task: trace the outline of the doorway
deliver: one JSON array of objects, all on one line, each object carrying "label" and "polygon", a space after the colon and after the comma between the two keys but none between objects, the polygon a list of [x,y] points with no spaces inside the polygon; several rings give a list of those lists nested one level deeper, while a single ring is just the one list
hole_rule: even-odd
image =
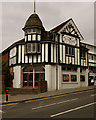
[{"label": "doorway", "polygon": [[30,72],[23,72],[23,87],[26,88],[34,88],[38,87],[38,84],[39,80],[45,80],[45,72],[34,72],[36,73]]}]

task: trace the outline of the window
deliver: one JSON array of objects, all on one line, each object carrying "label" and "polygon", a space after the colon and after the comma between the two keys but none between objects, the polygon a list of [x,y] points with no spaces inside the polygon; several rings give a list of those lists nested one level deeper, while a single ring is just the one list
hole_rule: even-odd
[{"label": "window", "polygon": [[40,52],[40,45],[41,44],[37,43],[37,52]]},{"label": "window", "polygon": [[76,82],[77,80],[77,75],[64,74],[63,75],[63,79],[62,77],[63,82],[71,82],[69,83],[73,82]]},{"label": "window", "polygon": [[36,34],[32,35],[32,40],[35,41],[36,39]]},{"label": "window", "polygon": [[31,51],[31,44],[29,42],[27,45],[27,52],[30,53]]},{"label": "window", "polygon": [[37,52],[37,53],[41,51],[40,43],[27,43],[27,45],[25,45],[25,53],[33,53]]},{"label": "window", "polygon": [[73,48],[69,47],[69,52],[70,56],[72,53],[72,49]]},{"label": "window", "polygon": [[68,67],[67,70],[70,71],[73,69]]},{"label": "window", "polygon": [[69,53],[68,48],[66,45],[66,54],[68,54]]},{"label": "window", "polygon": [[86,58],[85,57],[86,52],[83,50],[81,50],[80,55],[82,58]]},{"label": "window", "polygon": [[80,81],[85,81],[85,76],[84,75],[80,75]]},{"label": "window", "polygon": [[37,35],[37,40],[40,41],[41,39],[41,35]]},{"label": "window", "polygon": [[75,48],[67,46],[66,46],[65,50],[66,48],[66,54],[71,55],[75,55]]},{"label": "window", "polygon": [[69,82],[69,75],[68,74],[64,74],[63,77],[63,81],[65,82]]},{"label": "window", "polygon": [[27,40],[27,36],[25,36],[25,43]]},{"label": "window", "polygon": [[76,49],[72,48],[72,55],[75,55],[75,50]]},{"label": "window", "polygon": [[36,49],[36,43],[32,43],[34,44],[31,44],[32,48],[32,52],[35,52],[36,51],[35,47]]},{"label": "window", "polygon": [[92,60],[94,60],[94,56],[92,54]]},{"label": "window", "polygon": [[31,35],[28,35],[28,41],[31,41]]},{"label": "window", "polygon": [[71,80],[72,82],[76,82],[77,80],[77,76],[75,75],[71,75]]},{"label": "window", "polygon": [[94,56],[94,60],[96,60],[96,56]]}]

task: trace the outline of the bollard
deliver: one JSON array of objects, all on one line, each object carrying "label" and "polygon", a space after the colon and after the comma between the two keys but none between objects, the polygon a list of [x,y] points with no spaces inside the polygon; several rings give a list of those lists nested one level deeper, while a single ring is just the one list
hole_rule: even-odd
[{"label": "bollard", "polygon": [[6,90],[6,101],[8,101],[8,90]]}]

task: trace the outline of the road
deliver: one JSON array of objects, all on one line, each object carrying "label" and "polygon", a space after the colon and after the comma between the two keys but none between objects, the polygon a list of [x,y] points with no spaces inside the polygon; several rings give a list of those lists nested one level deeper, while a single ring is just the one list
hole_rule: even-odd
[{"label": "road", "polygon": [[80,92],[72,93],[64,95],[57,96],[49,98],[34,100],[32,100],[17,104],[16,103],[7,105],[3,105],[2,109],[3,111],[2,116],[3,114],[3,118],[95,118],[95,112],[96,100],[95,102],[96,93],[94,93],[94,90],[87,90],[89,91],[84,91]]}]

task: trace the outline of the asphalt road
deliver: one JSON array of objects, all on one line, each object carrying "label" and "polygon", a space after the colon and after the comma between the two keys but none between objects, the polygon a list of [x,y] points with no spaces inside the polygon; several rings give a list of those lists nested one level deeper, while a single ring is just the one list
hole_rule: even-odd
[{"label": "asphalt road", "polygon": [[85,91],[77,93],[72,93],[67,95],[57,96],[49,98],[36,100],[27,101],[23,103],[15,104],[5,105],[4,104],[2,108],[3,112],[2,114],[3,118],[95,118],[96,116],[95,110],[96,103],[95,99],[96,93],[94,93],[94,90],[88,90],[90,91]]}]

